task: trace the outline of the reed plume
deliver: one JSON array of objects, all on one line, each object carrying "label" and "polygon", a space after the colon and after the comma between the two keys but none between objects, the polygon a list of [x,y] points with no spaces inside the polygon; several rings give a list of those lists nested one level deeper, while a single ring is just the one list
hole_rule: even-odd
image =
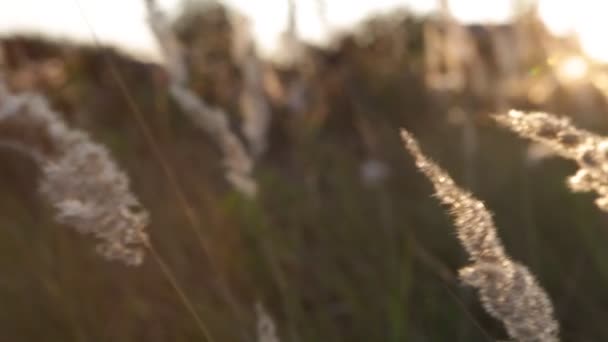
[{"label": "reed plume", "polygon": [[226,170],[225,177],[234,188],[248,197],[254,197],[257,192],[257,184],[251,174],[253,170],[253,161],[237,135],[232,132],[226,113],[220,108],[212,107],[194,93],[188,86],[188,75],[181,45],[171,27],[168,18],[159,8],[154,0],[145,0],[148,13],[148,23],[162,50],[165,60],[167,70],[170,80],[169,90],[172,97],[182,110],[195,125],[209,135],[221,151],[224,157],[223,163]]},{"label": "reed plume", "polygon": [[477,288],[482,304],[488,313],[503,323],[510,337],[518,341],[540,341],[545,342],[558,341],[559,326],[554,318],[553,307],[548,296],[525,266],[512,260],[507,254],[498,235],[491,213],[486,209],[484,204],[470,193],[458,187],[450,176],[436,164],[424,155],[414,137],[407,130],[402,130],[401,134],[405,147],[414,158],[418,169],[430,180],[434,187],[436,196],[442,204],[446,205],[455,224],[458,238],[469,256],[471,264],[460,270],[459,274],[464,283]]},{"label": "reed plume", "polygon": [[527,113],[511,109],[506,115],[498,115],[494,117],[500,125],[509,129],[521,136],[537,142],[547,147],[560,156],[574,161],[578,164],[579,168],[575,174],[568,178],[568,187],[575,192],[595,192],[597,196],[595,203],[600,210],[608,212],[608,138],[574,127],[568,118],[562,118],[543,112],[533,112]]},{"label": "reed plume", "polygon": [[31,93],[11,94],[0,78],[0,144],[16,149],[33,158],[42,170],[42,176],[39,186],[40,193],[57,210],[56,221],[71,227],[83,234],[93,235],[98,239],[97,250],[102,256],[110,260],[119,260],[129,265],[140,265],[144,259],[144,250],[149,241],[145,229],[149,220],[149,215],[129,188],[129,180],[126,174],[118,167],[105,147],[92,141],[85,132],[67,127],[60,114],[53,111],[43,96]]}]

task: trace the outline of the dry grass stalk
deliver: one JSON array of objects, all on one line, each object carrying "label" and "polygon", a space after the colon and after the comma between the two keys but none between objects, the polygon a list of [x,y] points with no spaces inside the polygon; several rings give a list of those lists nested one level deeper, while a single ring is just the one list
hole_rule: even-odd
[{"label": "dry grass stalk", "polygon": [[47,102],[42,96],[26,93],[17,95],[10,93],[0,79],[0,143],[15,148],[34,158],[43,171],[39,187],[41,193],[57,211],[56,218],[58,222],[73,227],[80,233],[94,235],[99,241],[97,249],[102,256],[111,260],[119,260],[129,265],[140,265],[143,261],[148,240],[145,228],[149,220],[149,215],[141,206],[137,198],[129,189],[129,180],[126,174],[118,168],[105,147],[92,141],[86,133],[68,127],[64,122],[61,115],[51,110]]},{"label": "dry grass stalk", "polygon": [[598,196],[594,203],[603,211],[608,212],[608,138],[602,137],[587,131],[574,127],[567,118],[560,118],[544,112],[536,112],[526,113],[512,109],[508,114],[495,116],[498,123],[522,136],[537,142],[550,149],[557,154],[563,157],[577,162],[579,168],[575,175],[568,178],[568,185],[573,192],[595,192]]},{"label": "dry grass stalk", "polygon": [[472,264],[460,270],[460,277],[465,283],[478,289],[481,301],[487,312],[503,322],[510,337],[518,341],[558,341],[558,325],[554,318],[553,308],[550,299],[527,268],[523,265],[513,261],[506,253],[498,235],[491,213],[485,208],[484,204],[468,192],[458,187],[450,176],[422,153],[417,142],[411,134],[402,129],[401,135],[406,148],[415,159],[417,168],[433,183],[437,197],[441,203],[447,206],[456,226],[458,238],[468,254]]},{"label": "dry grass stalk", "polygon": [[247,151],[237,136],[232,131],[226,113],[221,109],[210,106],[188,88],[188,76],[181,45],[171,28],[168,18],[158,7],[154,0],[146,0],[148,15],[148,22],[164,54],[167,69],[170,79],[170,92],[173,98],[195,125],[207,133],[219,147],[224,157],[223,163],[226,170],[226,178],[232,185],[236,189],[249,197],[255,197],[257,190],[257,182],[252,178],[253,162]]},{"label": "dry grass stalk", "polygon": [[257,321],[257,342],[280,342],[276,332],[276,326],[274,321],[261,302],[257,302],[255,306],[256,315]]}]

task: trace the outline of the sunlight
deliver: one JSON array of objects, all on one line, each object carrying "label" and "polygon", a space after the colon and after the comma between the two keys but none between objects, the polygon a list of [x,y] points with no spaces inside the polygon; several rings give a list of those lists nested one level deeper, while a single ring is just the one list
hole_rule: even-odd
[{"label": "sunlight", "polygon": [[608,2],[592,0],[579,0],[575,2],[571,1],[557,0],[539,0],[539,15],[553,33],[562,35],[567,34],[574,34],[578,36],[582,47],[589,57],[597,61],[608,62],[608,45],[606,42],[605,32],[608,28],[608,22],[605,17],[608,12]]},{"label": "sunlight", "polygon": [[556,62],[552,61],[548,64],[554,65],[557,73],[558,78],[564,82],[573,82],[580,81],[584,79],[588,76],[589,72],[589,65],[585,58],[581,56],[570,56],[568,57]]}]

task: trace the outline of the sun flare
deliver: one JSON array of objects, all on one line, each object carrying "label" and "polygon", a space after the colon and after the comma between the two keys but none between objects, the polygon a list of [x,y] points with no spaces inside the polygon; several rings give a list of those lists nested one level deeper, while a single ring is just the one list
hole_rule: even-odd
[{"label": "sun flare", "polygon": [[580,56],[569,56],[558,61],[549,61],[555,68],[558,78],[564,82],[574,82],[582,80],[586,78],[589,74],[589,63],[584,57]]},{"label": "sun flare", "polygon": [[577,36],[584,51],[591,58],[597,61],[604,62],[608,62],[608,44],[606,44],[605,32],[608,28],[608,22],[605,18],[605,15],[608,11],[608,2],[604,1],[590,0],[580,0],[575,2],[560,0],[539,0],[539,14],[541,18],[553,33],[562,35],[567,34],[573,34]]}]

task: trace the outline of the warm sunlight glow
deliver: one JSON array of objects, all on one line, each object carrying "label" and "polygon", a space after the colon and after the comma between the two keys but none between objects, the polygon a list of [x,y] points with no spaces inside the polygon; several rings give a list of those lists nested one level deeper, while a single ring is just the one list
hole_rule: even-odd
[{"label": "warm sunlight glow", "polygon": [[551,31],[557,34],[576,34],[579,38],[583,49],[590,57],[598,61],[608,62],[608,46],[605,33],[608,28],[608,22],[606,19],[606,13],[608,13],[608,1],[588,0],[579,0],[575,1],[567,0],[539,0],[539,13],[541,17]]},{"label": "warm sunlight glow", "polygon": [[556,63],[556,69],[558,77],[564,82],[574,82],[579,81],[585,79],[588,75],[589,70],[589,66],[587,62],[583,57],[579,56],[570,56]]}]

